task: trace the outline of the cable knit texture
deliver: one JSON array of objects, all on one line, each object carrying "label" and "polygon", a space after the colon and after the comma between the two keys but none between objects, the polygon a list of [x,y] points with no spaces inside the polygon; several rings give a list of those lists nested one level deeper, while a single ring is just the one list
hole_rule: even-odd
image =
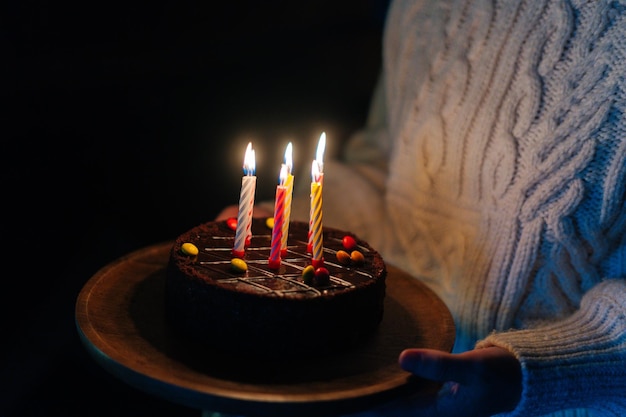
[{"label": "cable knit texture", "polygon": [[610,280],[597,285],[584,297],[579,310],[567,318],[560,321],[547,323],[532,329],[494,333],[478,343],[477,347],[496,345],[511,350],[521,361],[524,372],[525,392],[521,403],[513,416],[536,416],[538,411],[557,410],[574,407],[586,407],[598,410],[597,415],[623,416],[626,409],[626,398],[624,394],[626,375],[626,334],[624,330],[626,285],[624,281]]},{"label": "cable knit texture", "polygon": [[[424,9],[396,2],[389,20],[399,22],[388,29],[385,56],[391,136],[395,141],[388,186],[387,203],[395,234],[410,251],[398,260],[437,287],[443,278],[447,299],[465,294],[455,317],[464,334],[463,347],[493,329],[505,329],[543,318],[568,315],[579,305],[582,295],[606,274],[617,272],[610,261],[624,230],[625,127],[623,123],[626,23],[617,4],[598,1],[579,6],[564,1],[504,2],[437,2]],[[410,31],[395,30],[396,25],[411,27]]]},{"label": "cable knit texture", "polygon": [[[561,410],[563,415],[626,416],[626,120],[624,116],[626,75],[626,3],[618,1],[577,1],[555,0],[521,1],[426,1],[396,0],[390,6],[384,40],[384,73],[367,129],[354,137],[342,164],[329,163],[325,172],[324,223],[351,229],[374,244],[390,263],[403,267],[434,289],[450,307],[458,329],[455,352],[488,345],[503,346],[515,354],[522,362],[524,383],[522,402],[510,416],[536,416]],[[305,197],[297,211],[302,219],[308,218],[308,203]]]}]

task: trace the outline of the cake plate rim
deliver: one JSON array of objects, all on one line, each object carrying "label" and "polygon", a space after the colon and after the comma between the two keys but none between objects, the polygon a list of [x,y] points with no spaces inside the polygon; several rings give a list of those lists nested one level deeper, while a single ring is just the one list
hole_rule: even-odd
[{"label": "cake plate rim", "polygon": [[[404,347],[424,347],[450,351],[453,345],[455,329],[451,314],[441,299],[424,284],[399,268],[387,264],[387,293],[381,335],[352,355],[341,354],[329,361],[301,361],[303,376],[291,380],[292,374],[284,380],[247,379],[246,370],[238,369],[232,379],[222,368],[215,374],[212,367],[221,368],[216,364],[233,360],[215,351],[216,359],[199,357],[196,350],[173,338],[164,320],[158,298],[172,241],[166,241],[130,252],[102,267],[85,283],[76,300],[75,323],[82,343],[98,364],[126,383],[140,390],[189,407],[221,413],[252,416],[272,415],[329,416],[357,412],[403,395],[431,395],[438,390],[439,384],[413,377],[397,365],[397,356]],[[307,381],[307,373],[315,374]],[[190,359],[184,356],[191,352]],[[360,364],[365,364],[361,373]]]}]

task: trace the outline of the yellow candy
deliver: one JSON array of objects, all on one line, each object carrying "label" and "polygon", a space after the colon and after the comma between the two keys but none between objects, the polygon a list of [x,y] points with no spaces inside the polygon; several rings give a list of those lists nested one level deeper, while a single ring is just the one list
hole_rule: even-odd
[{"label": "yellow candy", "polygon": [[268,217],[265,222],[266,226],[270,229],[273,229],[274,225],[274,218],[272,217]]},{"label": "yellow candy", "polygon": [[360,251],[356,250],[354,250],[353,252],[352,250],[350,257],[353,262],[357,264],[364,262],[364,256]]},{"label": "yellow candy", "polygon": [[350,263],[351,261],[351,257],[349,253],[343,250],[338,250],[336,254],[336,257],[338,261],[342,264],[346,265]]},{"label": "yellow candy", "polygon": [[198,248],[193,244],[188,242],[181,244],[181,252],[186,255],[195,256],[199,253]]},{"label": "yellow candy", "polygon": [[312,283],[313,279],[315,275],[315,268],[311,265],[309,265],[304,268],[302,272],[302,276],[304,283],[308,284]]},{"label": "yellow candy", "polygon": [[231,269],[235,272],[246,272],[248,268],[246,262],[243,260],[239,258],[232,258],[231,261]]}]

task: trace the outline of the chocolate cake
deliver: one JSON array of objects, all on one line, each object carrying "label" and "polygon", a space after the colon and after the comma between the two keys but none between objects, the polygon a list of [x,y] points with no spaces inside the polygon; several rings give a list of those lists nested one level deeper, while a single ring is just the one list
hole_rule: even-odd
[{"label": "chocolate cake", "polygon": [[167,272],[165,295],[166,314],[170,325],[184,337],[206,345],[210,349],[270,356],[321,355],[346,349],[365,342],[376,330],[382,318],[385,293],[386,266],[380,254],[367,243],[350,232],[327,228],[323,229],[323,264],[314,266],[308,249],[308,223],[290,222],[287,249],[282,255],[279,268],[270,268],[268,261],[271,244],[271,229],[263,219],[255,218],[252,223],[252,236],[242,258],[235,258],[232,252],[235,234],[232,221],[209,222],[197,226],[179,236],[172,246]]}]

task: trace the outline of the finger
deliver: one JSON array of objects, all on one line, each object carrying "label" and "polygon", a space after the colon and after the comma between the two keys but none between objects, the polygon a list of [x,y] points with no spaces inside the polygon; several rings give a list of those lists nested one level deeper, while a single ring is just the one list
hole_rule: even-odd
[{"label": "finger", "polygon": [[454,381],[461,383],[467,383],[471,377],[471,364],[461,356],[441,351],[429,349],[406,349],[399,355],[399,363],[401,368],[423,378],[439,382]]}]

